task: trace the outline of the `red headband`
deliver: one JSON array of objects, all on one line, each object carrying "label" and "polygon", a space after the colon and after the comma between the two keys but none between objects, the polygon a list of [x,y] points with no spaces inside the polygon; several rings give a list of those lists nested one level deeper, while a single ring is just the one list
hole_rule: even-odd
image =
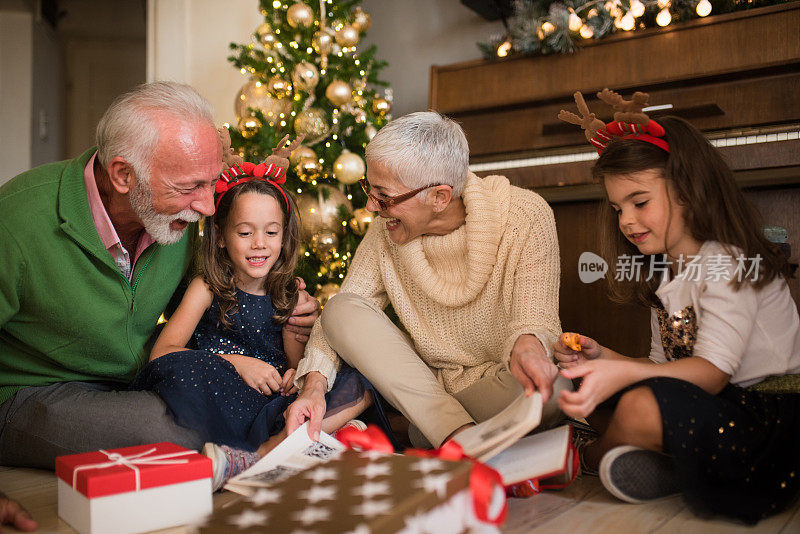
[{"label": "red headband", "polygon": [[595,134],[589,141],[601,153],[613,138],[632,139],[643,141],[654,145],[669,153],[670,149],[669,144],[662,138],[666,132],[663,127],[652,119],[650,119],[645,126],[637,123],[630,123],[619,121],[614,121],[606,124],[605,128],[598,129]]},{"label": "red headband", "polygon": [[[221,173],[220,178],[216,185],[215,190],[217,197],[215,204],[215,212],[223,196],[234,187],[238,185],[254,179],[262,180],[271,184],[278,189],[284,198],[287,212],[289,211],[289,203],[287,195],[279,184],[285,183],[286,179],[286,169],[282,167],[272,164],[267,165],[263,163],[256,165],[249,162],[243,162],[242,164],[236,165]],[[268,179],[270,175],[274,179]]]}]

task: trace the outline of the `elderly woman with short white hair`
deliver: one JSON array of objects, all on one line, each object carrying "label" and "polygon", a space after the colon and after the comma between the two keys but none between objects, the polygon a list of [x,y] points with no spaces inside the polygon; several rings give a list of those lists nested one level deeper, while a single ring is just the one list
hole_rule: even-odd
[{"label": "elderly woman with short white hair", "polygon": [[[552,210],[538,194],[511,185],[503,176],[478,177],[468,171],[468,144],[459,124],[434,112],[419,112],[392,121],[377,133],[366,148],[367,176],[361,183],[368,196],[367,209],[378,213],[359,246],[338,295],[330,300],[315,325],[297,372],[301,395],[286,414],[290,433],[307,419],[314,438],[325,410],[324,394],[334,381],[340,358],[363,373],[386,399],[411,421],[410,438],[415,446],[438,446],[466,427],[494,416],[524,391],[540,390],[545,404],[542,427],[555,424],[562,418],[556,403],[557,392],[570,386],[553,363],[552,348],[560,332],[558,301],[560,268],[558,242]],[[383,311],[391,303],[404,330],[397,327]]]}]

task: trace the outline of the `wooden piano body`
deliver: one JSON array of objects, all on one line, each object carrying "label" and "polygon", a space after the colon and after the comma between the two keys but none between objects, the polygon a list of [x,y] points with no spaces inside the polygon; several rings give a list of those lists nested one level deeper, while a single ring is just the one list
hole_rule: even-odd
[{"label": "wooden piano body", "polygon": [[[583,251],[599,252],[597,241],[598,210],[603,192],[590,178],[595,154],[578,127],[561,123],[556,117],[560,108],[574,110],[573,91],[582,91],[591,110],[603,121],[611,120],[611,109],[594,96],[606,86],[628,96],[638,89],[650,93],[650,105],[671,105],[671,109],[649,113],[654,119],[660,114],[680,115],[705,132],[730,164],[740,184],[763,215],[765,224],[787,228],[794,262],[800,251],[800,22],[800,2],[785,4],[701,19],[666,28],[617,35],[585,45],[576,55],[526,57],[431,67],[430,107],[461,122],[471,149],[471,167],[478,175],[503,174],[515,185],[536,190],[549,201],[554,211],[559,234],[562,273],[560,309],[563,330],[579,331],[623,353],[642,357],[649,352],[649,312],[641,307],[615,305],[608,301],[604,281],[584,285],[578,278],[578,258]],[[800,291],[797,279],[789,283],[797,302]]]}]

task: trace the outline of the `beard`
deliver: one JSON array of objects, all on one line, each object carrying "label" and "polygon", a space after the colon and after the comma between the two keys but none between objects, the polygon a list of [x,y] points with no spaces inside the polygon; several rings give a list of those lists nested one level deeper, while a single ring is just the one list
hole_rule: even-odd
[{"label": "beard", "polygon": [[169,245],[177,243],[184,235],[186,228],[174,230],[169,227],[171,223],[178,220],[182,220],[190,223],[199,221],[202,217],[200,213],[188,208],[176,214],[170,215],[161,214],[155,210],[152,192],[148,180],[139,179],[131,190],[129,195],[131,207],[142,222],[147,233],[158,243],[162,245]]}]

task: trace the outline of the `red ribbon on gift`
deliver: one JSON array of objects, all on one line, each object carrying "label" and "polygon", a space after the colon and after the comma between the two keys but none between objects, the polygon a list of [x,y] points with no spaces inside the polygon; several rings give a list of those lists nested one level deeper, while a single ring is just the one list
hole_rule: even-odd
[{"label": "red ribbon on gift", "polygon": [[[505,521],[507,514],[507,504],[505,500],[505,492],[495,493],[495,488],[503,488],[502,479],[498,472],[486,465],[464,454],[462,447],[456,441],[448,440],[440,448],[432,450],[406,449],[405,454],[413,456],[435,458],[447,461],[470,461],[473,465],[470,475],[470,488],[473,499],[473,504],[476,517],[483,522],[499,525]],[[372,450],[389,454],[393,453],[394,449],[385,434],[377,427],[373,425],[368,425],[367,429],[363,431],[353,427],[342,428],[336,435],[337,439],[350,449],[365,451]],[[492,501],[497,495],[502,495],[502,508],[497,512],[493,511]]]}]

